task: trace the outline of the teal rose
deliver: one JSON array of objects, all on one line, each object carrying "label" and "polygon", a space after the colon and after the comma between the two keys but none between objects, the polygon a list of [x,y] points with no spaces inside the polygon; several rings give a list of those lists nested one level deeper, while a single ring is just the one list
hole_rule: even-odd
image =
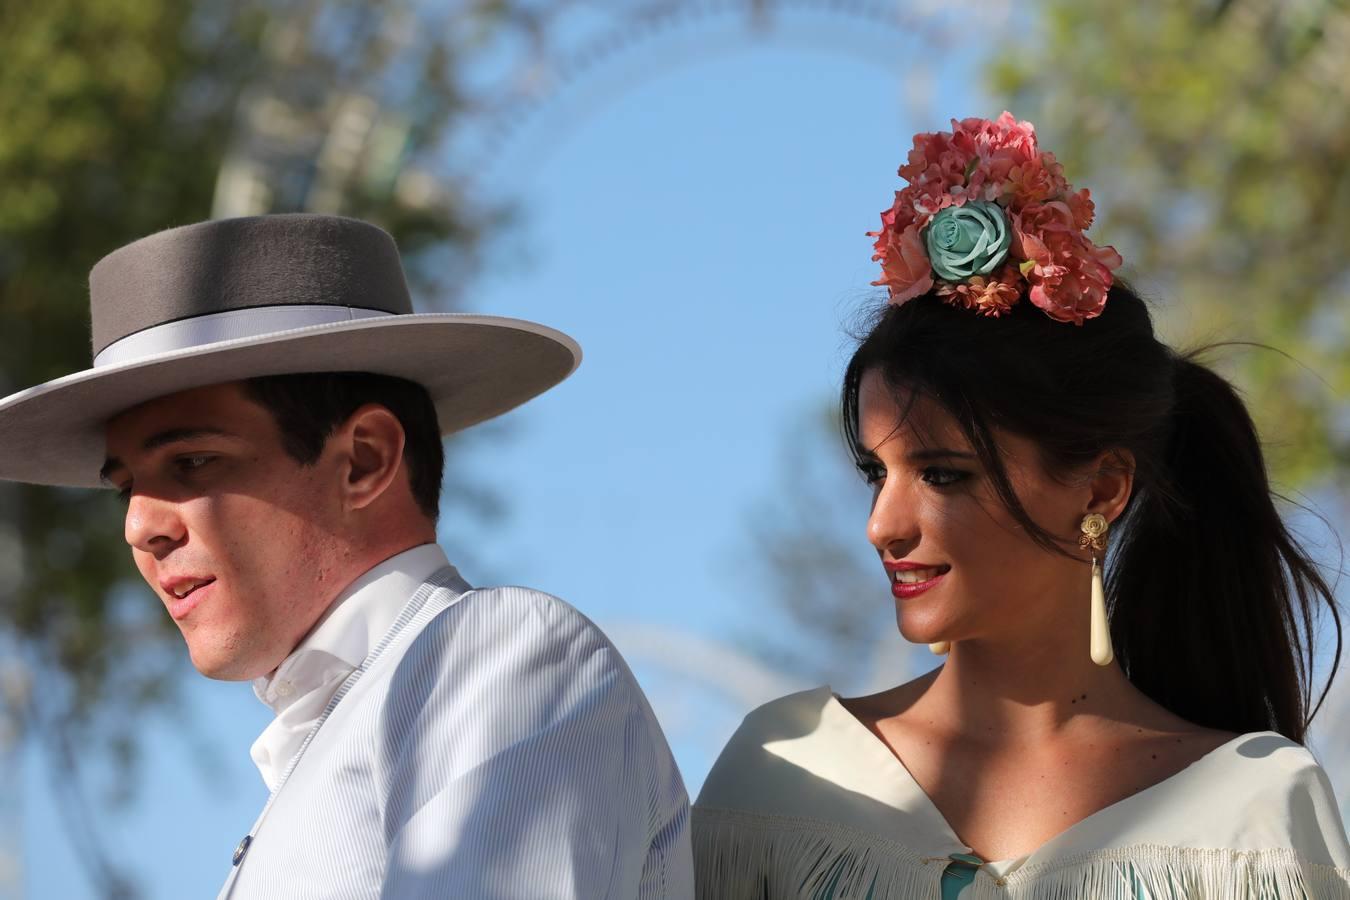
[{"label": "teal rose", "polygon": [[977,275],[988,275],[1006,259],[1011,241],[1011,233],[1006,214],[997,203],[986,201],[970,201],[963,205],[947,207],[937,212],[927,227],[925,239],[929,258],[935,275],[944,281],[959,282]]}]

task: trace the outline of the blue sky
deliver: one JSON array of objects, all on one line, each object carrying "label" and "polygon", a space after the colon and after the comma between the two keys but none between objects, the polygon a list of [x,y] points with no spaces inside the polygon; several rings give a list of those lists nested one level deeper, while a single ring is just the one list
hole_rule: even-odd
[{"label": "blue sky", "polygon": [[[948,116],[994,115],[969,55],[935,55],[895,35],[890,56],[875,51],[886,36],[860,36],[860,54],[799,32],[758,40],[730,39],[626,76],[618,84],[528,125],[493,171],[491,187],[521,200],[521,219],[499,241],[499,261],[465,291],[467,310],[536,319],[568,332],[582,343],[586,361],[568,382],[504,419],[505,440],[476,442],[469,464],[474,479],[508,500],[505,519],[485,525],[457,514],[456,497],[447,495],[445,545],[472,583],[522,583],[563,596],[609,631],[651,693],[693,794],[722,742],[755,699],[811,685],[758,664],[736,640],[772,621],[773,597],[757,585],[749,519],[760,500],[793,487],[780,454],[808,410],[832,401],[848,345],[841,325],[873,295],[869,231],[897,186],[895,172],[915,131],[944,127]],[[152,899],[214,896],[232,851],[266,798],[247,749],[269,718],[247,686],[215,683],[187,675],[186,700],[197,713],[203,743],[187,742],[171,720],[147,725],[145,783],[129,809],[97,817],[114,861],[137,874]],[[24,863],[28,896],[78,898],[91,895],[50,801],[50,770],[31,748],[22,762]],[[899,671],[923,662],[899,643],[885,580],[879,576],[875,598],[879,654]],[[928,113],[907,102],[915,92],[927,95]],[[907,72],[898,60],[924,58]]]}]

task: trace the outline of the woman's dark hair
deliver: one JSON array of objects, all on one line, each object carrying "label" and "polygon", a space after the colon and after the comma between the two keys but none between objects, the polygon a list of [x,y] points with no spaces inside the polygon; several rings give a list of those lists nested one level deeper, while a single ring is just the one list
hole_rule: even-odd
[{"label": "woman's dark hair", "polygon": [[290,374],[250,378],[243,382],[246,395],[269,411],[280,429],[286,452],[303,466],[317,462],[330,435],[360,407],[372,403],[386,407],[398,420],[406,433],[403,460],[408,472],[411,492],[421,511],[434,523],[438,519],[444,460],[444,450],[435,407],[425,387],[397,377],[360,372]]},{"label": "woman's dark hair", "polygon": [[1290,534],[1276,509],[1255,427],[1234,387],[1189,354],[1179,355],[1155,338],[1147,306],[1128,286],[1116,281],[1101,315],[1079,326],[1057,322],[1024,299],[1003,317],[987,318],[927,296],[884,309],[863,338],[847,367],[842,394],[843,425],[850,450],[858,454],[859,391],[864,373],[876,370],[897,393],[932,398],[953,416],[977,454],[1003,504],[1031,538],[1047,550],[1069,554],[1061,542],[1030,518],[1009,481],[994,433],[1003,430],[1035,441],[1049,473],[1070,471],[1114,450],[1129,450],[1136,463],[1133,495],[1113,531],[1106,591],[1115,653],[1130,681],[1152,699],[1190,722],[1241,733],[1273,729],[1300,743],[1327,690],[1312,705],[1313,635],[1319,605],[1325,602],[1335,626],[1334,677],[1341,655],[1341,625],[1333,593],[1311,558]]}]

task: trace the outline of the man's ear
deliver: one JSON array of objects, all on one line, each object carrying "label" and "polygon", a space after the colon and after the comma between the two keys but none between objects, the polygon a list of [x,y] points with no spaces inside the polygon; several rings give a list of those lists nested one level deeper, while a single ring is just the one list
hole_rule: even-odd
[{"label": "man's ear", "polygon": [[1132,494],[1136,465],[1134,456],[1129,450],[1115,449],[1103,453],[1095,463],[1089,485],[1091,494],[1087,507],[1083,510],[1084,514],[1099,513],[1110,523],[1114,523],[1124,511]]},{"label": "man's ear", "polygon": [[402,469],[405,432],[397,417],[384,406],[376,404],[366,404],[355,410],[331,438],[330,443],[340,455],[339,468],[342,474],[340,489],[346,509],[364,509],[384,494]]}]

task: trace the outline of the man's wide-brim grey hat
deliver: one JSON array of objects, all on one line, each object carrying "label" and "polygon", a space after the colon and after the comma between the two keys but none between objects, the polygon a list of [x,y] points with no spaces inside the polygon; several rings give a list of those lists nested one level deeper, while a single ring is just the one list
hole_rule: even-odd
[{"label": "man's wide-brim grey hat", "polygon": [[311,372],[352,371],[397,376],[422,384],[431,393],[445,435],[506,412],[564,380],[581,361],[577,342],[555,330],[523,320],[468,314],[414,314],[397,249],[388,233],[360,220],[318,215],[275,215],[206,222],[159,232],[103,257],[90,274],[94,367],[0,399],[0,479],[55,485],[97,487],[104,458],[107,420],[146,401],[187,389],[259,376]]}]

